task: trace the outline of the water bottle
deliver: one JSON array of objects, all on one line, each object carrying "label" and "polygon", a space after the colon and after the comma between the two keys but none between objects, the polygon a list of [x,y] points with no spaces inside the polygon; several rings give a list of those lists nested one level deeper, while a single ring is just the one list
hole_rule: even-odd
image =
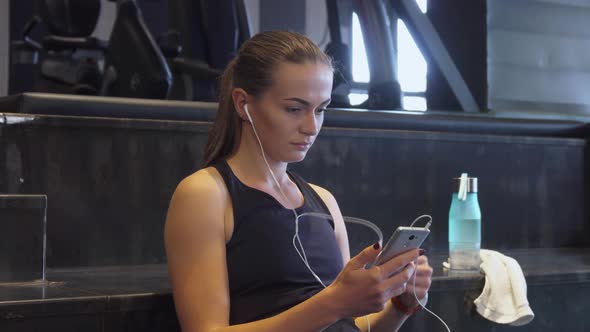
[{"label": "water bottle", "polygon": [[469,177],[464,172],[461,177],[453,179],[453,189],[452,200],[449,212],[449,262],[451,270],[479,271],[480,261],[481,225],[481,213],[477,195],[478,189],[478,182],[476,177]]}]

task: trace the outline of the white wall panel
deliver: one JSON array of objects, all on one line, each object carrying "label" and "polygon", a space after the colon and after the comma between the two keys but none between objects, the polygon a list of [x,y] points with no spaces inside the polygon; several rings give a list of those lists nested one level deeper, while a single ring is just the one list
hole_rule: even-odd
[{"label": "white wall panel", "polygon": [[590,66],[590,5],[590,1],[562,0],[488,0],[488,60],[488,108],[495,109],[496,104],[506,108],[511,108],[511,101],[518,106],[523,102],[543,108],[548,105],[565,104],[578,108],[590,110]]},{"label": "white wall panel", "polygon": [[546,35],[536,33],[518,32],[503,30],[493,30],[488,33],[488,64],[507,64],[520,66],[542,70],[590,70],[590,49],[590,39],[585,39],[571,38],[566,36]]},{"label": "white wall panel", "polygon": [[590,85],[590,71],[544,71],[501,65],[493,68],[488,75],[490,99],[497,99],[532,102],[549,103],[583,104],[590,105],[590,93],[588,93]]},{"label": "white wall panel", "polygon": [[589,7],[578,7],[541,2],[533,0],[488,0],[487,4],[488,16],[487,18],[489,30],[501,29],[515,31],[521,31],[534,32],[551,35],[587,37],[590,38],[590,1],[587,1]]}]

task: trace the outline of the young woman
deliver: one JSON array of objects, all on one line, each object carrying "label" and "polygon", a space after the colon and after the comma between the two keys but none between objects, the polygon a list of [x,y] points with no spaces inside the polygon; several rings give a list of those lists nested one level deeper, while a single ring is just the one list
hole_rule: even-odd
[{"label": "young woman", "polygon": [[[318,134],[323,123],[323,112],[330,102],[333,74],[331,59],[306,37],[292,32],[274,31],[259,34],[245,42],[224,73],[219,109],[206,146],[203,168],[180,182],[171,200],[165,227],[165,238],[169,269],[177,315],[184,332],[279,331],[366,331],[369,324],[371,331],[396,331],[419,305],[414,296],[414,277],[417,298],[424,299],[430,286],[432,270],[422,252],[413,250],[398,256],[380,266],[365,268],[380,252],[379,244],[369,247],[351,259],[345,225],[336,200],[326,189],[308,183],[287,169],[287,164],[303,160]],[[331,214],[333,221],[328,218],[296,223],[296,216],[306,212]]]}]

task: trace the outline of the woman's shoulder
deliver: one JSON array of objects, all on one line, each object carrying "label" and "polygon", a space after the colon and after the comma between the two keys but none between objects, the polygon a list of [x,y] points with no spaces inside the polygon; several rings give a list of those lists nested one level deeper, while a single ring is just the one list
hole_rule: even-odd
[{"label": "woman's shoulder", "polygon": [[207,167],[197,171],[183,179],[178,185],[173,196],[178,197],[182,197],[197,198],[207,200],[217,199],[226,194],[225,185],[222,177],[215,167]]},{"label": "woman's shoulder", "polygon": [[329,205],[336,202],[334,197],[330,191],[318,185],[310,183],[308,183],[311,188],[315,191],[326,204],[327,205]]},{"label": "woman's shoulder", "polygon": [[194,173],[182,180],[178,185],[171,199],[167,213],[166,230],[168,237],[175,238],[181,238],[187,234],[193,234],[197,231],[202,232],[208,232],[219,227],[224,228],[223,220],[224,212],[228,202],[227,195],[220,174],[213,168],[205,168]]}]

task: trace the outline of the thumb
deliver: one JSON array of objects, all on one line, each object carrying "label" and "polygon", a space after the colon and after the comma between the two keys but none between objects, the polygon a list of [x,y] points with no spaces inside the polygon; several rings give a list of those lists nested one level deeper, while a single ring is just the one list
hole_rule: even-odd
[{"label": "thumb", "polygon": [[348,265],[356,269],[364,268],[366,265],[374,260],[380,252],[381,250],[380,244],[378,242],[373,245],[366,248],[354,257],[349,261]]}]

